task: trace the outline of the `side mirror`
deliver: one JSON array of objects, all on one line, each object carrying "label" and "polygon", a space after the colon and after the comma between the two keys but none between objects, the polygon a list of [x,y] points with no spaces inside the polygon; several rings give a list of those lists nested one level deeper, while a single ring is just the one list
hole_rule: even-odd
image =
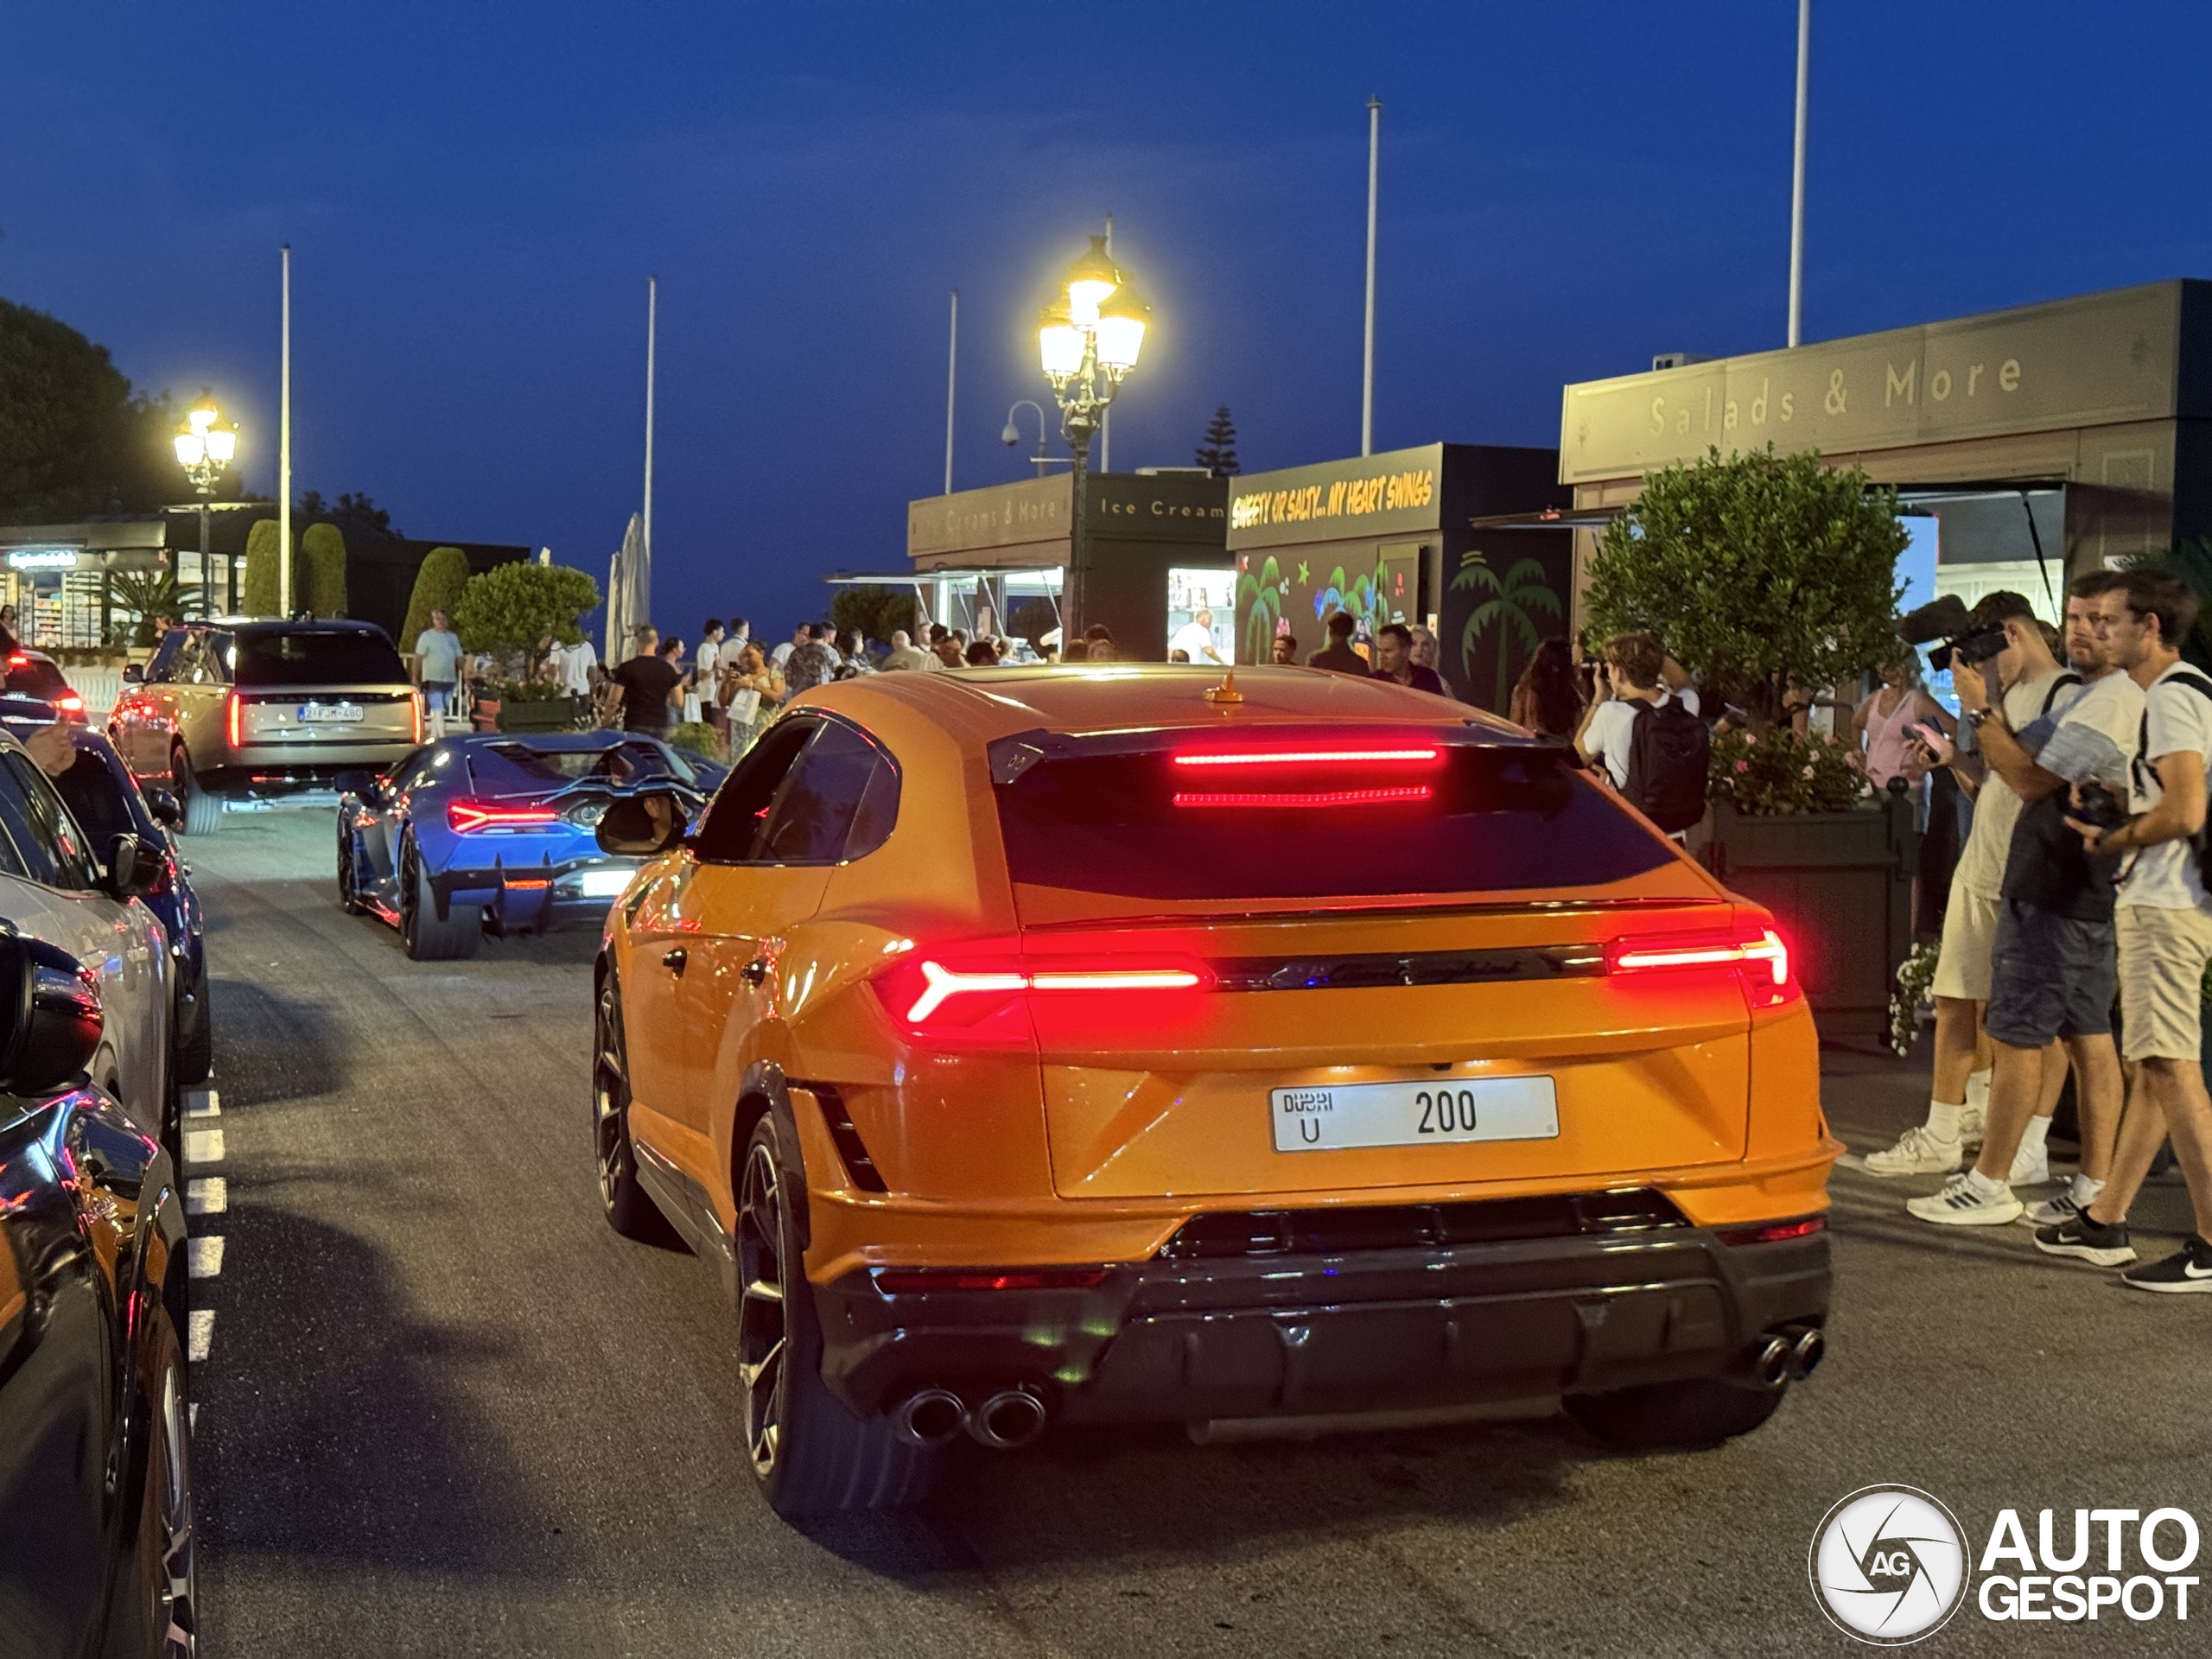
[{"label": "side mirror", "polygon": [[158,882],[162,868],[160,854],[145,844],[137,835],[125,832],[118,835],[110,842],[105,889],[112,897],[124,901],[151,892]]},{"label": "side mirror", "polygon": [[71,956],[47,942],[0,934],[0,1089],[20,1096],[38,1097],[54,1094],[82,1074],[99,1043],[105,1020],[96,979]]},{"label": "side mirror", "polygon": [[141,683],[144,682],[145,675],[143,664],[128,664],[123,671],[123,681],[127,683]]},{"label": "side mirror", "polygon": [[156,819],[168,829],[179,829],[184,824],[184,812],[181,803],[172,790],[163,785],[149,783],[141,785],[142,796]]},{"label": "side mirror", "polygon": [[620,856],[652,857],[670,850],[682,841],[689,826],[688,816],[673,794],[665,790],[613,800],[602,814],[595,828],[595,837],[601,850]]}]

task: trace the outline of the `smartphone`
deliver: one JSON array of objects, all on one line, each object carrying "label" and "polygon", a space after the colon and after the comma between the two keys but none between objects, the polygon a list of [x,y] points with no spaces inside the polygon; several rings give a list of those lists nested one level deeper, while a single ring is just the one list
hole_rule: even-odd
[{"label": "smartphone", "polygon": [[1921,721],[1910,724],[1906,729],[1909,734],[1918,738],[1931,747],[1937,747],[1948,741],[1941,728],[1928,721]]}]

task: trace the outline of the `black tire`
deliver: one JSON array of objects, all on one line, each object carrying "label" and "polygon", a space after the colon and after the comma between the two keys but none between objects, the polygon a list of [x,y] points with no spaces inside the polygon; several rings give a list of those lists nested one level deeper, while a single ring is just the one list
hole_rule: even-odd
[{"label": "black tire", "polygon": [[175,1086],[194,1086],[205,1083],[212,1071],[212,1014],[207,974],[203,962],[189,990],[189,1001],[180,995],[175,1016],[177,1038],[172,1061],[173,1079]]},{"label": "black tire", "polygon": [[782,1185],[787,1159],[772,1113],[761,1116],[740,1162],[737,1237],[740,1285],[738,1358],[748,1459],[771,1509],[785,1519],[830,1512],[887,1509],[918,1503],[927,1496],[943,1465],[943,1452],[911,1446],[898,1438],[888,1416],[858,1419],[830,1391],[819,1375],[823,1347],[820,1327]]},{"label": "black tire", "polygon": [[213,835],[223,828],[224,797],[202,788],[187,752],[180,747],[172,754],[173,785],[183,809],[182,833],[195,836]]},{"label": "black tire", "polygon": [[410,832],[403,837],[400,859],[401,933],[407,956],[416,961],[465,959],[474,957],[482,935],[482,909],[479,906],[451,903],[443,920],[437,916],[435,899]]},{"label": "black tire", "polygon": [[358,915],[367,913],[368,907],[359,895],[353,830],[340,818],[337,832],[336,874],[339,901],[347,913]]},{"label": "black tire", "polygon": [[637,1156],[628,1128],[629,1093],[626,1049],[618,983],[611,969],[605,976],[596,1003],[593,1096],[595,1164],[604,1212],[610,1226],[622,1236],[666,1246],[680,1246],[682,1240],[637,1178]]},{"label": "black tire", "polygon": [[175,1326],[166,1313],[149,1329],[149,1339],[158,1345],[149,1373],[150,1393],[136,1402],[143,1419],[141,1465],[135,1472],[136,1497],[127,1566],[120,1584],[108,1650],[174,1659],[191,1659],[197,1650],[196,1541],[186,1370]]},{"label": "black tire", "polygon": [[1710,1378],[1646,1385],[1604,1394],[1568,1396],[1563,1403],[1570,1415],[1593,1436],[1615,1449],[1635,1452],[1702,1449],[1758,1429],[1775,1413],[1782,1391]]}]

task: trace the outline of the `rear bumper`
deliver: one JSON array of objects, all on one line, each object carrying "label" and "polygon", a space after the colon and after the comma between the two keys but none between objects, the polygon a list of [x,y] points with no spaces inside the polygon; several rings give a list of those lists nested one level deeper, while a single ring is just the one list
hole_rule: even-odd
[{"label": "rear bumper", "polygon": [[627,877],[632,867],[590,855],[556,862],[495,864],[489,868],[451,868],[429,876],[432,890],[442,906],[454,902],[483,906],[501,932],[549,931],[572,925],[597,927],[602,923],[616,895],[586,896],[575,888],[587,870],[619,869]]},{"label": "rear bumper", "polygon": [[1046,1390],[1060,1421],[1128,1423],[1370,1411],[1554,1397],[1681,1378],[1743,1375],[1761,1334],[1781,1325],[1821,1323],[1829,1301],[1827,1236],[1731,1246],[1709,1230],[1681,1225],[1627,1236],[1530,1239],[1424,1248],[1149,1262],[1112,1268],[1096,1288],[884,1293],[866,1270],[814,1287],[824,1335],[823,1373],[830,1388],[860,1413],[882,1412],[921,1387],[984,1388],[1025,1382]]},{"label": "rear bumper", "polygon": [[305,791],[328,790],[341,772],[378,769],[401,760],[416,747],[408,741],[334,741],[304,752],[297,746],[250,747],[226,754],[219,765],[195,767],[200,786],[211,791],[275,796]]}]

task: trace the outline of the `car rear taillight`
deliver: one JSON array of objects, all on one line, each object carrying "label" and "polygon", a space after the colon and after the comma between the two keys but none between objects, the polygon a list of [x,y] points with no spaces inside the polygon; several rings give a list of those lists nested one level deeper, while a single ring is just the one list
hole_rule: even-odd
[{"label": "car rear taillight", "polygon": [[556,822],[559,815],[550,806],[503,806],[492,803],[462,799],[449,801],[446,808],[448,825],[455,833],[467,834],[493,831],[519,831],[541,828]]},{"label": "car rear taillight", "polygon": [[411,721],[411,741],[418,743],[423,740],[424,720],[422,692],[417,690],[410,694],[410,704]]},{"label": "car rear taillight", "polygon": [[1176,791],[1172,804],[1179,809],[1242,809],[1275,810],[1323,809],[1427,802],[1434,791],[1427,785],[1311,791]]},{"label": "car rear taillight", "polygon": [[1745,931],[1618,938],[1607,947],[1605,961],[1608,976],[1726,972],[1738,976],[1753,1007],[1774,1007],[1803,994],[1791,970],[1789,947],[1776,930],[1769,926],[1755,933]]},{"label": "car rear taillight", "polygon": [[1172,755],[1172,764],[1179,768],[1235,768],[1355,766],[1419,769],[1435,766],[1442,758],[1442,750],[1434,745],[1387,743],[1348,743],[1339,747],[1318,745],[1207,748],[1181,751]]},{"label": "car rear taillight", "polygon": [[243,704],[241,695],[234,691],[228,695],[226,709],[227,733],[229,744],[233,750],[242,746]]},{"label": "car rear taillight", "polygon": [[72,692],[55,697],[53,701],[53,706],[60,711],[67,713],[82,713],[85,708],[84,698],[79,695]]},{"label": "car rear taillight", "polygon": [[902,1028],[921,1038],[955,1036],[976,1040],[1027,1042],[1033,1029],[1025,1015],[1030,999],[1049,999],[1053,1005],[1095,1010],[1103,1018],[1139,1017],[1159,1007],[1160,1000],[1204,992],[1216,982],[1211,969],[1195,961],[1023,956],[1018,951],[933,951],[923,947],[903,956],[874,982],[886,1008]]},{"label": "car rear taillight", "polygon": [[1027,1291],[1045,1289],[1090,1289],[1104,1282],[1110,1274],[1106,1268],[1074,1269],[1058,1268],[1015,1270],[912,1269],[877,1268],[872,1275],[874,1287],[883,1294],[925,1294],[945,1291]]},{"label": "car rear taillight", "polygon": [[23,667],[29,664],[30,658],[27,652],[18,652],[9,654],[6,659],[7,665],[11,668]]},{"label": "car rear taillight", "polygon": [[1825,1216],[1815,1216],[1769,1223],[1747,1227],[1719,1230],[1717,1236],[1723,1243],[1732,1246],[1783,1242],[1810,1236],[1826,1230],[1827,1221]]}]

